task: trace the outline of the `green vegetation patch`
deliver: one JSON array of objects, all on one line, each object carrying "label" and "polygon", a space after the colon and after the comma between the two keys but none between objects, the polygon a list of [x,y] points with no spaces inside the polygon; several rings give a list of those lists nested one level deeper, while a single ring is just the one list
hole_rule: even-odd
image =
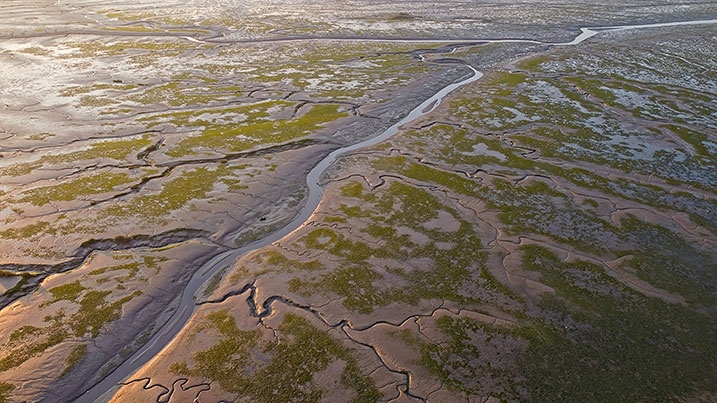
[{"label": "green vegetation patch", "polygon": [[6,167],[0,168],[0,176],[6,176],[10,177],[21,176],[29,174],[34,170],[42,166],[42,164],[38,162],[32,163],[19,163],[10,165]]},{"label": "green vegetation patch", "polygon": [[437,321],[438,328],[444,335],[439,345],[405,331],[394,335],[420,351],[419,363],[451,389],[469,396],[490,395],[509,401],[679,401],[693,395],[696,390],[715,394],[714,374],[717,367],[717,349],[712,339],[717,327],[713,314],[647,296],[625,285],[606,272],[602,266],[584,261],[565,262],[543,246],[529,245],[521,248],[523,269],[540,273],[541,281],[556,291],[542,294],[537,306],[526,307],[526,313],[519,314],[519,325],[515,327],[502,327],[466,319],[443,317]]},{"label": "green vegetation patch", "polygon": [[[399,156],[391,158],[377,159],[372,162],[376,169],[401,173],[415,179],[428,183],[438,183],[462,194],[478,197],[487,189],[477,187],[474,181],[457,172],[459,170],[469,171],[478,166],[490,171],[507,172],[513,175],[521,175],[528,172],[561,177],[580,187],[593,191],[598,190],[607,194],[659,208],[685,212],[693,222],[704,227],[713,232],[717,231],[717,201],[703,198],[687,192],[680,192],[632,179],[608,176],[592,170],[578,167],[568,168],[549,162],[527,158],[523,155],[527,150],[517,147],[508,146],[507,143],[496,138],[452,126],[438,124],[422,130],[407,131],[405,135],[411,139],[406,147],[434,161],[441,161],[452,166],[456,171],[451,172],[433,167],[409,162],[407,158]],[[545,152],[551,147],[558,148],[565,141],[581,141],[568,136],[555,143],[531,135],[511,136],[525,141],[525,145],[533,145]],[[556,131],[538,127],[532,133],[553,133]],[[481,152],[474,152],[474,146],[485,144]],[[602,163],[610,166],[614,161],[610,159],[602,159]],[[425,138],[430,138],[433,144],[421,144]]]},{"label": "green vegetation patch", "polygon": [[516,333],[530,340],[530,346],[521,363],[532,400],[589,401],[673,401],[696,390],[715,392],[714,375],[717,365],[717,350],[712,336],[717,330],[716,321],[692,309],[645,296],[627,287],[610,276],[599,266],[582,261],[565,263],[543,247],[529,246],[523,248],[523,264],[526,269],[540,272],[542,282],[555,289],[555,294],[544,294],[540,307],[546,312],[541,324],[522,329]]},{"label": "green vegetation patch", "polygon": [[81,161],[103,158],[112,159],[118,161],[123,161],[127,160],[130,154],[138,152],[151,144],[152,140],[146,136],[140,138],[117,140],[111,140],[92,143],[89,149],[64,154],[44,156],[40,161],[44,163],[71,163]]},{"label": "green vegetation patch", "polygon": [[[163,257],[156,258],[149,256],[145,256],[142,262],[134,261],[124,264],[96,269],[89,273],[90,276],[99,276],[108,273],[112,273],[112,276],[107,276],[96,279],[97,283],[104,283],[110,281],[114,281],[120,284],[133,280],[141,280],[146,278],[137,275],[143,267],[150,268],[154,268],[157,273],[159,269],[158,263],[167,259]],[[116,272],[124,272],[127,274],[121,276]]]},{"label": "green vegetation patch", "polygon": [[51,300],[46,303],[49,305],[59,301],[69,301],[73,302],[77,301],[79,297],[87,288],[81,285],[80,281],[74,281],[76,282],[64,284],[56,287],[54,287],[48,290],[52,296]]},{"label": "green vegetation patch", "polygon": [[56,233],[56,229],[52,228],[51,224],[46,221],[39,221],[39,222],[18,228],[11,228],[0,232],[0,237],[7,239],[26,240],[31,239],[37,235],[45,233],[52,234]]},{"label": "green vegetation patch", "polygon": [[236,185],[236,172],[246,166],[231,166],[222,164],[216,167],[202,167],[187,171],[163,184],[161,191],[155,194],[149,194],[135,197],[125,203],[118,203],[105,209],[102,214],[102,218],[137,217],[154,221],[162,219],[173,211],[185,207],[193,200],[206,199],[208,194],[220,183],[227,180],[229,185]]},{"label": "green vegetation patch", "polygon": [[[710,190],[716,188],[714,152],[717,148],[701,128],[714,126],[710,94],[703,87],[695,86],[691,75],[675,70],[673,65],[663,67],[676,77],[670,77],[662,71],[655,70],[636,78],[634,71],[639,71],[624,51],[610,53],[617,58],[608,61],[601,53],[596,67],[596,54],[576,52],[550,57],[542,56],[518,64],[524,71],[495,73],[487,78],[483,85],[473,88],[475,94],[451,101],[452,120],[468,124],[485,134],[501,134],[525,147],[540,151],[538,157],[603,165],[628,173],[638,172]],[[640,67],[648,64],[663,65],[664,59],[650,56]],[[642,120],[638,128],[630,120],[633,115]],[[672,49],[677,54],[684,53],[684,49]],[[696,64],[684,66],[689,72]],[[687,60],[695,55],[687,55],[680,60]],[[446,149],[454,144],[446,142]],[[448,151],[455,158],[457,153]]]},{"label": "green vegetation patch", "polygon": [[[618,226],[596,215],[593,209],[577,204],[570,198],[541,181],[533,181],[525,185],[514,184],[504,179],[495,179],[488,185],[482,185],[462,175],[415,162],[403,157],[387,157],[374,161],[374,166],[380,169],[389,170],[429,184],[436,184],[452,191],[474,197],[485,202],[489,208],[499,212],[498,216],[508,232],[515,234],[528,233],[546,235],[560,243],[605,256],[631,256],[624,267],[656,287],[681,294],[690,302],[708,306],[716,305],[714,291],[717,287],[717,279],[714,275],[714,256],[696,249],[678,234],[658,225],[648,224],[632,216],[626,216]],[[613,189],[612,193],[623,194],[635,199],[650,200],[659,205],[677,205],[692,212],[697,222],[708,222],[697,213],[712,217],[711,201],[700,201],[688,195],[668,193],[659,188],[636,184],[626,180],[608,181],[585,170],[571,170],[567,176],[575,182]],[[407,210],[412,214],[422,217],[417,211]]]},{"label": "green vegetation patch", "polygon": [[11,392],[16,389],[16,386],[12,384],[4,382],[0,382],[0,403],[9,403],[10,401]]},{"label": "green vegetation patch", "polygon": [[110,84],[104,83],[99,84],[82,85],[65,88],[59,91],[60,96],[68,97],[86,94],[96,92],[100,92],[109,90],[116,91],[128,91],[137,88],[137,86],[133,84],[120,84],[114,83]]},{"label": "green vegetation patch", "polygon": [[[262,341],[260,330],[244,331],[238,329],[234,319],[225,310],[208,314],[207,318],[220,338],[218,343],[206,350],[195,353],[192,358],[192,366],[185,362],[170,365],[170,372],[183,376],[193,376],[210,379],[216,382],[226,391],[241,396],[250,397],[252,401],[263,402],[292,401],[320,402],[326,391],[315,380],[313,376],[338,360],[344,365],[339,382],[352,393],[351,402],[372,402],[381,398],[380,393],[368,377],[361,373],[351,352],[328,334],[312,326],[307,320],[292,314],[286,314],[278,330],[280,337],[277,341]],[[260,359],[258,355],[259,350],[266,359]]]},{"label": "green vegetation patch", "polygon": [[90,291],[85,293],[79,303],[79,310],[71,316],[69,325],[73,332],[77,337],[81,337],[85,335],[89,332],[93,338],[98,336],[101,329],[107,324],[120,318],[121,310],[123,305],[135,297],[142,294],[142,291],[137,291],[114,302],[107,302],[106,297],[112,292],[108,291]]},{"label": "green vegetation patch", "polygon": [[397,335],[402,341],[420,350],[419,363],[451,389],[469,396],[491,396],[506,401],[527,401],[529,396],[525,386],[525,379],[522,375],[518,360],[527,349],[528,343],[523,339],[514,335],[511,329],[492,326],[468,318],[460,319],[445,316],[437,320],[438,329],[447,337],[440,345],[427,342],[405,331]]},{"label": "green vegetation patch", "polygon": [[370,313],[377,307],[384,306],[398,299],[408,299],[395,296],[391,291],[387,291],[378,286],[378,282],[384,278],[367,264],[351,264],[332,270],[331,274],[324,275],[318,282],[308,282],[297,279],[292,279],[289,290],[308,295],[310,289],[316,289],[342,296],[342,304],[352,310],[362,313]]},{"label": "green vegetation patch", "polygon": [[359,241],[354,241],[343,235],[336,232],[330,228],[319,228],[311,231],[299,240],[308,248],[313,249],[327,250],[334,255],[343,257],[352,262],[365,262],[372,254],[372,248],[366,243]]},{"label": "green vegetation patch", "polygon": [[261,262],[261,264],[271,266],[272,271],[291,272],[298,270],[302,271],[311,272],[322,270],[324,267],[319,260],[301,261],[289,259],[281,253],[275,250],[270,250],[254,257],[256,262]]},{"label": "green vegetation patch", "polygon": [[73,347],[67,359],[65,368],[63,370],[60,376],[63,376],[68,373],[80,363],[87,355],[87,345],[83,344],[80,344]]},{"label": "green vegetation patch", "polygon": [[413,45],[400,45],[393,43],[348,43],[326,42],[320,46],[298,49],[292,45],[286,45],[275,48],[275,54],[284,56],[272,59],[275,69],[268,71],[264,68],[256,69],[259,73],[251,76],[251,80],[272,85],[284,85],[288,82],[292,87],[322,98],[336,100],[348,100],[352,102],[374,96],[378,92],[390,87],[404,86],[414,79],[439,68],[432,64],[418,62],[411,53],[416,49]]},{"label": "green vegetation patch", "polygon": [[83,337],[88,331],[92,337],[96,337],[103,326],[119,318],[122,306],[136,296],[141,295],[141,291],[136,291],[132,294],[110,303],[106,299],[111,293],[111,291],[101,291],[89,290],[78,281],[55,287],[49,290],[53,298],[42,306],[50,305],[60,301],[66,301],[77,302],[79,306],[78,311],[70,317],[66,323],[77,337]]},{"label": "green vegetation patch", "polygon": [[701,162],[715,166],[715,155],[717,155],[717,139],[711,138],[705,132],[686,127],[674,125],[669,125],[665,127],[680,137],[683,140],[691,145],[695,153],[701,157],[702,157]]},{"label": "green vegetation patch", "polygon": [[596,237],[596,233],[609,232],[609,224],[575,206],[567,199],[566,195],[551,188],[544,182],[534,181],[526,186],[515,185],[503,179],[494,179],[490,185],[481,185],[474,180],[458,174],[415,162],[403,157],[378,159],[374,164],[375,168],[388,169],[413,179],[428,183],[436,184],[455,192],[477,198],[486,202],[490,208],[500,211],[499,217],[503,223],[507,224],[510,231],[516,233],[527,231],[549,235],[560,241],[589,250],[604,249],[604,242],[620,243],[614,235],[612,240]]},{"label": "green vegetation patch", "polygon": [[217,150],[225,150],[229,152],[237,152],[247,150],[263,144],[278,144],[306,136],[319,129],[325,124],[349,115],[345,112],[339,112],[340,105],[330,104],[320,104],[312,105],[309,111],[300,116],[288,119],[273,119],[269,117],[269,110],[277,101],[272,104],[268,103],[260,104],[261,111],[256,113],[267,114],[265,119],[258,118],[248,119],[241,123],[224,124],[202,123],[191,123],[195,125],[205,124],[203,132],[199,135],[188,137],[183,140],[175,147],[166,152],[168,156],[179,157],[193,154],[202,149]]},{"label": "green vegetation patch", "polygon": [[[97,337],[104,326],[120,318],[123,305],[142,292],[137,291],[114,302],[106,301],[111,291],[99,291],[89,290],[77,281],[52,288],[48,290],[52,297],[49,301],[40,305],[41,309],[61,301],[68,301],[76,303],[78,307],[76,312],[68,316],[64,308],[57,310],[52,316],[45,316],[44,321],[50,325],[43,327],[26,325],[13,330],[0,356],[0,372],[18,367],[30,359],[40,355],[48,349],[61,343],[72,337],[81,338],[88,335],[93,338]],[[86,354],[86,346],[76,346],[68,357],[68,364],[63,374],[71,370]]]},{"label": "green vegetation patch", "polygon": [[31,46],[25,48],[21,50],[20,51],[27,54],[31,54],[37,56],[47,56],[51,55],[51,51],[48,49],[44,47],[38,46]]},{"label": "green vegetation patch", "polygon": [[41,354],[48,349],[64,341],[68,335],[67,331],[61,322],[64,315],[61,311],[53,318],[46,318],[53,322],[49,327],[43,328],[27,325],[20,327],[12,332],[0,355],[0,373],[17,367],[32,358]]},{"label": "green vegetation patch", "polygon": [[[443,203],[427,190],[396,181],[371,192],[367,190],[358,182],[349,182],[341,187],[347,202],[359,202],[364,210],[361,220],[365,225],[359,228],[360,232],[371,237],[371,244],[359,237],[345,234],[331,227],[323,227],[310,230],[295,243],[311,252],[324,251],[333,256],[338,265],[329,271],[316,272],[309,278],[294,278],[289,282],[290,291],[305,295],[320,293],[341,296],[344,307],[362,313],[369,313],[376,309],[396,302],[414,305],[424,299],[444,299],[470,305],[485,300],[504,302],[518,297],[494,278],[484,268],[485,257],[480,240],[471,224],[461,219],[457,212]],[[436,220],[443,216],[451,229],[446,229]],[[411,233],[415,233],[422,241],[412,238]],[[412,265],[412,259],[421,264]],[[345,213],[347,205],[340,208]]]},{"label": "green vegetation patch", "polygon": [[711,307],[717,306],[717,263],[714,252],[705,252],[697,250],[688,242],[677,234],[661,226],[646,223],[633,216],[628,216],[622,219],[621,226],[626,245],[638,245],[637,249],[623,251],[623,255],[630,255],[629,259],[624,263],[623,268],[635,273],[642,279],[659,288],[680,294],[690,303]]},{"label": "green vegetation patch", "polygon": [[30,203],[36,206],[42,206],[52,202],[63,201],[70,201],[75,200],[79,197],[106,193],[114,191],[119,187],[129,185],[136,180],[125,173],[103,173],[94,175],[82,177],[53,186],[40,187],[27,190],[22,193],[22,197],[16,200],[16,202],[25,202]]},{"label": "green vegetation patch", "polygon": [[74,49],[76,51],[65,56],[65,58],[96,58],[118,56],[136,54],[153,54],[157,57],[171,57],[180,55],[185,51],[196,47],[197,45],[188,43],[183,41],[167,42],[159,42],[155,40],[153,41],[119,41],[108,43],[102,41],[82,42],[67,42],[63,44]]},{"label": "green vegetation patch", "polygon": [[194,81],[180,80],[179,76],[176,81],[172,81],[150,88],[138,93],[127,96],[127,100],[144,105],[165,104],[175,108],[178,107],[192,105],[198,105],[205,107],[215,104],[226,102],[229,98],[234,97],[241,89],[235,86],[227,86],[209,85],[206,81],[199,77],[200,83]]}]

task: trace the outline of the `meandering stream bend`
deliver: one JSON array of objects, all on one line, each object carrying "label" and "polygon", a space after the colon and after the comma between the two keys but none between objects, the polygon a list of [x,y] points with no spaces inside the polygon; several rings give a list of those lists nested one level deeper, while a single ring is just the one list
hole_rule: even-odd
[{"label": "meandering stream bend", "polygon": [[[297,216],[283,227],[260,239],[236,249],[230,250],[216,256],[195,273],[185,288],[178,306],[174,314],[147,343],[102,380],[74,400],[78,403],[88,403],[98,401],[108,401],[121,383],[162,351],[183,329],[193,314],[196,306],[195,297],[204,284],[219,271],[233,264],[240,256],[278,241],[302,226],[316,210],[322,198],[323,190],[319,182],[320,178],[340,156],[358,150],[377,144],[396,134],[400,127],[412,122],[436,109],[445,97],[459,88],[474,82],[481,78],[483,74],[468,64],[463,64],[471,70],[471,75],[461,81],[448,85],[413,109],[409,114],[377,136],[364,141],[335,150],[322,159],[307,175],[308,194],[304,205]],[[458,40],[450,43],[477,46],[490,43],[528,43],[558,46],[575,46],[600,33],[618,31],[688,25],[704,25],[717,23],[716,19],[637,25],[581,28],[581,34],[570,42],[554,43],[545,43],[532,40],[511,39],[507,40],[480,40],[464,41]],[[425,39],[423,43],[431,43],[431,39]]]}]

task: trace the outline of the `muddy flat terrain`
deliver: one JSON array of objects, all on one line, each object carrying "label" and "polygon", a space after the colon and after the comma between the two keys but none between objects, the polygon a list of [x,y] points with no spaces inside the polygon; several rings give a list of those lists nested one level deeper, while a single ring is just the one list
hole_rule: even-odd
[{"label": "muddy flat terrain", "polygon": [[0,348],[0,402],[112,401],[117,402],[320,401],[324,402],[665,401],[708,402],[717,399],[717,116],[717,4],[706,2],[512,2],[409,1],[394,5],[362,0],[333,5],[318,1],[5,1],[0,6]]}]

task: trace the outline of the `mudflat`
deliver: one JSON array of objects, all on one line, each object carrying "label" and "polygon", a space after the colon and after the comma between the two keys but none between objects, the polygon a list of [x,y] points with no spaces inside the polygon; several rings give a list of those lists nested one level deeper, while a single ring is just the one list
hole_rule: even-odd
[{"label": "mudflat", "polygon": [[[396,6],[356,0],[337,6],[315,1],[263,2],[5,1],[0,12],[0,344],[0,402],[41,401],[621,401],[710,401],[715,399],[717,286],[717,111],[716,4],[665,1],[647,6],[633,2],[494,2],[490,4],[408,1]],[[456,83],[444,97],[434,95]]]}]

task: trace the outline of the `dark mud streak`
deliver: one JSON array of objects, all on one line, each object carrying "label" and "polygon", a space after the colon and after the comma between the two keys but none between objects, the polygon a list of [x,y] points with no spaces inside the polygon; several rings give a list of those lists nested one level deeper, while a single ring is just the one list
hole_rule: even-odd
[{"label": "dark mud streak", "polygon": [[[142,389],[146,391],[156,388],[163,390],[163,391],[159,396],[169,393],[170,389],[163,385],[159,384],[151,384],[151,378],[147,377],[143,377],[145,378],[140,378],[126,382],[120,383],[125,386],[131,385],[137,383],[143,383]],[[157,401],[159,401],[159,397],[158,397]]]},{"label": "dark mud streak", "polygon": [[146,165],[154,166],[155,162],[148,157],[154,152],[159,150],[163,146],[165,142],[165,138],[163,137],[158,140],[158,141],[139,152],[136,156],[137,160],[144,161]]},{"label": "dark mud streak", "polygon": [[279,242],[278,241],[271,244],[281,250],[299,257],[314,257],[320,255],[321,253],[314,255],[313,255],[307,250],[300,251],[298,250],[289,248],[284,246]]},{"label": "dark mud streak", "polygon": [[300,149],[315,145],[333,145],[338,147],[340,145],[334,141],[323,139],[303,139],[299,140],[249,151],[233,153],[227,153],[221,156],[211,158],[191,159],[155,164],[159,167],[174,167],[186,165],[199,165],[203,164],[221,162],[239,159],[252,158],[287,151]]},{"label": "dark mud streak", "polygon": [[340,226],[339,223],[323,223],[313,220],[310,221],[304,224],[304,226],[310,226],[320,228],[322,227],[335,229],[341,231],[345,231],[349,233],[352,233],[353,229],[353,227],[347,226]]},{"label": "dark mud streak", "polygon": [[189,383],[189,379],[185,378],[179,378],[173,381],[171,387],[168,387],[162,384],[152,384],[150,377],[145,377],[122,383],[122,385],[127,386],[137,383],[142,383],[142,390],[147,391],[157,388],[161,390],[156,399],[156,403],[168,403],[174,395],[175,391],[189,391],[193,389],[198,389],[195,395],[195,401],[198,399],[201,393],[212,389],[210,383],[200,383],[190,386],[185,386]]},{"label": "dark mud streak", "polygon": [[[48,276],[73,270],[81,267],[93,252],[138,249],[149,249],[160,248],[181,243],[193,239],[202,239],[209,241],[209,233],[201,230],[185,229],[179,229],[156,235],[138,235],[130,237],[120,236],[110,239],[91,239],[84,242],[70,255],[71,259],[54,265],[40,264],[0,264],[0,271],[13,272],[28,279],[26,281],[22,281],[14,288],[0,296],[0,309],[4,308],[16,300],[35,291]],[[31,273],[32,277],[28,277],[27,273]]]},{"label": "dark mud streak", "polygon": [[255,290],[255,285],[253,282],[243,286],[243,287],[238,290],[231,291],[227,293],[221,297],[216,299],[202,301],[197,303],[198,306],[209,304],[217,304],[222,303],[232,297],[241,295],[251,290]]},{"label": "dark mud streak", "polygon": [[82,243],[79,248],[74,251],[74,256],[87,256],[91,253],[96,251],[115,250],[123,250],[141,248],[147,248],[151,249],[160,248],[183,242],[189,239],[207,239],[210,233],[206,231],[193,229],[176,229],[156,236],[148,235],[139,235],[128,237],[124,236],[120,236],[110,239],[91,239]]},{"label": "dark mud streak", "polygon": [[190,381],[186,378],[178,378],[173,382],[169,391],[165,393],[161,394],[157,397],[157,403],[168,403],[172,398],[175,392],[181,389],[181,391],[189,391],[193,389],[198,389],[195,395],[194,401],[198,401],[197,400],[202,392],[207,391],[211,389],[211,384],[207,383],[201,383],[190,386],[186,386]]},{"label": "dark mud streak", "polygon": [[411,374],[408,370],[402,369],[393,369],[383,360],[379,351],[376,347],[370,344],[361,342],[354,339],[347,333],[343,327],[341,327],[342,332],[353,342],[371,350],[377,358],[383,367],[392,373],[401,375],[405,380],[403,384],[397,384],[397,388],[398,392],[422,402],[427,402],[427,398],[416,395],[411,391]]}]

